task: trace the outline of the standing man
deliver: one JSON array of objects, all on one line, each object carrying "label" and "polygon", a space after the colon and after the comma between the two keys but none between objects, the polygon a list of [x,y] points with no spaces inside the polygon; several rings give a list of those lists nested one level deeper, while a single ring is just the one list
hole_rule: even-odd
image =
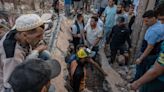
[{"label": "standing man", "polygon": [[111,54],[111,63],[114,63],[117,52],[118,51],[120,51],[120,54],[123,55],[124,55],[125,52],[128,52],[128,47],[127,49],[126,43],[127,41],[129,49],[131,48],[130,33],[130,32],[126,26],[125,22],[125,18],[123,17],[118,17],[117,21],[117,25],[116,25],[112,28],[111,37],[110,35],[111,39],[109,40],[111,40],[110,44]]},{"label": "standing man", "polygon": [[117,8],[114,4],[114,0],[109,0],[108,4],[109,2],[109,4],[105,9],[104,13],[105,17],[105,30],[104,34],[105,32],[105,37],[104,38],[105,42],[109,40],[109,36],[113,26],[114,26],[115,21],[115,17],[117,9]]},{"label": "standing man", "polygon": [[99,48],[98,48],[101,37],[102,39],[103,32],[101,27],[97,25],[98,19],[97,17],[93,16],[91,18],[90,24],[85,26],[84,31],[85,29],[86,35],[86,39],[88,47],[89,47],[94,51],[97,53]]},{"label": "standing man", "polygon": [[20,64],[27,58],[33,58],[38,57],[40,52],[41,52],[47,48],[47,46],[43,45],[38,45],[39,41],[43,39],[43,35],[44,31],[43,32],[44,23],[43,21],[38,15],[34,14],[26,14],[28,15],[23,15],[17,18],[15,25],[15,28],[4,35],[0,42],[0,67],[1,65],[0,72],[0,91],[3,92],[7,89],[10,89],[11,87],[8,83],[8,79],[10,75],[16,66]]},{"label": "standing man", "polygon": [[[159,56],[158,57],[158,58],[154,64],[153,67],[150,68],[142,77],[135,81],[131,84],[131,88],[134,90],[139,90],[137,89],[141,88],[140,91],[141,92],[163,92],[164,90],[164,42],[162,42]],[[156,10],[157,11],[156,13],[158,16],[158,18],[161,22],[161,28],[163,32],[164,30],[164,11],[163,13],[164,7],[164,3],[163,3],[159,5]]]},{"label": "standing man", "polygon": [[164,39],[164,32],[162,28],[161,30],[161,24],[159,20],[158,22],[156,15],[153,10],[148,10],[150,11],[146,11],[143,16],[145,25],[149,27],[146,32],[142,45],[141,50],[142,54],[140,56],[136,61],[135,63],[137,64],[136,71],[136,75],[134,80],[136,80],[142,76],[147,70],[147,68],[148,70],[153,63],[154,65],[155,60],[156,60],[158,55],[160,51],[160,45],[161,43]]},{"label": "standing man", "polygon": [[125,19],[125,23],[128,24],[128,18],[124,10],[124,8],[123,4],[118,4],[117,7],[117,12],[115,18],[115,26],[117,23],[116,22],[118,17],[124,17]]},{"label": "standing man", "polygon": [[78,44],[82,44],[83,42],[82,35],[84,32],[83,31],[85,26],[84,23],[83,15],[82,14],[78,14],[77,17],[77,19],[76,19],[74,24],[73,24],[71,28],[72,30],[73,42],[75,49]]}]

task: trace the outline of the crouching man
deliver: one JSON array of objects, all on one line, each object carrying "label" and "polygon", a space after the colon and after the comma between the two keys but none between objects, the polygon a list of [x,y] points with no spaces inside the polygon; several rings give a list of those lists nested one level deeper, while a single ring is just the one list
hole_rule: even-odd
[{"label": "crouching man", "polygon": [[95,61],[94,62],[92,58],[95,54],[96,53],[92,51],[89,49],[85,47],[87,46],[81,45],[81,46],[79,45],[77,49],[78,49],[76,54],[76,58],[74,59],[73,60],[70,65],[71,82],[72,87],[74,91],[72,92],[81,92],[85,90],[86,90],[85,79],[86,81],[86,66],[88,63],[92,64],[102,73],[106,76],[106,74]]}]

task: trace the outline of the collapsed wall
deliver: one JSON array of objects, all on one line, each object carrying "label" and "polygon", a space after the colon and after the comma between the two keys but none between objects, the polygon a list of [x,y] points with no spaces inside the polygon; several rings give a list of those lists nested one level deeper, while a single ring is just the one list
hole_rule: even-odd
[{"label": "collapsed wall", "polygon": [[60,16],[60,18],[56,19],[54,22],[54,27],[53,27],[49,44],[50,48],[49,48],[52,55],[52,58],[56,59],[60,62],[62,69],[62,70],[59,76],[55,78],[52,80],[52,84],[55,85],[56,91],[57,92],[67,92],[67,89],[65,88],[66,84],[66,81],[65,80],[68,75],[67,66],[65,62],[65,56],[66,56],[69,45],[69,42],[72,38],[70,34],[70,30],[69,28],[70,24],[71,24],[69,20],[67,20],[64,16]]}]

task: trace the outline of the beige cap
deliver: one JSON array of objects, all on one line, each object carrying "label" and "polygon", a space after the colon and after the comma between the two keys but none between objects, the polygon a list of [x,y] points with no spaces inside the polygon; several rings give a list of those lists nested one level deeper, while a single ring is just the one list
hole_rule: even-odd
[{"label": "beige cap", "polygon": [[24,14],[26,15],[22,15],[16,19],[15,27],[17,31],[26,31],[34,29],[44,24],[44,21],[40,18],[41,17],[35,14]]}]

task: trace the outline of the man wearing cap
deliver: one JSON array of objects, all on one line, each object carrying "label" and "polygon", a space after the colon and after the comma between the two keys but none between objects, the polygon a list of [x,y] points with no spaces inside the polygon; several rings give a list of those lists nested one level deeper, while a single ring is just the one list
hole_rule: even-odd
[{"label": "man wearing cap", "polygon": [[50,60],[44,61],[40,59],[28,59],[23,63],[17,66],[12,73],[9,79],[9,84],[10,84],[12,89],[7,91],[14,92],[48,92],[48,88],[50,87],[50,81],[53,77],[54,78],[60,74],[61,68],[61,67],[58,61],[56,60]]},{"label": "man wearing cap", "polygon": [[0,67],[1,65],[0,72],[0,92],[4,92],[4,89],[9,89],[11,88],[9,84],[8,83],[8,79],[10,75],[16,66],[23,62],[26,58],[33,58],[38,57],[40,52],[41,52],[47,48],[47,46],[43,45],[38,45],[38,44],[43,37],[43,27],[44,23],[38,15],[34,14],[26,14],[28,15],[23,15],[17,18],[15,25],[15,27],[10,31],[4,35],[0,42]]}]

